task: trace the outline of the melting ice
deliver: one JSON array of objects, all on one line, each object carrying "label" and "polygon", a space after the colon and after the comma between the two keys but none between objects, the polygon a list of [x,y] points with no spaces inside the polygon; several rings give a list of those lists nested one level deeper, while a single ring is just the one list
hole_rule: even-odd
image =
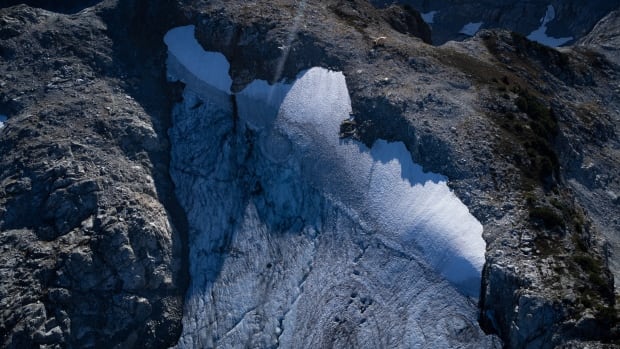
[{"label": "melting ice", "polygon": [[[190,226],[190,271],[192,280],[184,316],[184,332],[178,347],[232,346],[250,342],[260,346],[279,344],[296,347],[320,347],[343,340],[343,333],[333,331],[348,322],[357,322],[348,329],[361,343],[339,343],[344,346],[452,347],[467,343],[486,348],[491,343],[476,324],[476,306],[465,296],[478,297],[485,248],[481,225],[450,190],[443,175],[422,172],[402,143],[379,140],[369,149],[356,141],[338,139],[340,123],[351,115],[351,102],[343,74],[316,67],[300,73],[291,84],[254,81],[234,97],[239,120],[233,123],[228,63],[220,53],[204,52],[193,36],[193,26],[174,28],[164,37],[169,49],[168,78],[186,82],[185,101],[175,108],[171,139],[173,144],[172,175],[177,187],[177,196],[188,214]],[[467,337],[456,335],[466,329]]]}]

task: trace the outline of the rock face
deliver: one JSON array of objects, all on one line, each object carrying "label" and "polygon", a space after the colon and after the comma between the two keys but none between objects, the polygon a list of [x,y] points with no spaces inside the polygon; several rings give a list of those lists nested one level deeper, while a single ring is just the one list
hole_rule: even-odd
[{"label": "rock face", "polygon": [[143,59],[144,69],[139,69],[119,51],[116,39],[122,35],[118,12],[127,9],[135,12],[134,4],[117,5],[110,3],[72,16],[22,6],[0,9],[0,111],[9,117],[0,135],[0,346],[7,348],[55,347],[165,347],[173,344],[178,336],[186,279],[182,211],[175,209],[168,172],[168,144],[165,139],[166,102],[145,98],[150,93],[164,94],[164,90],[147,87],[163,80],[156,57]]},{"label": "rock face", "polygon": [[[573,38],[569,43],[588,34],[595,24],[603,17],[620,6],[620,1],[591,1],[587,2],[559,0],[553,1],[465,1],[443,0],[438,1],[418,0],[403,0],[397,2],[411,6],[422,13],[428,14],[428,19],[432,18],[433,44],[442,44],[449,40],[461,40],[473,34],[462,34],[462,29],[469,23],[481,23],[480,28],[503,28],[518,32],[527,36],[541,26],[541,19],[545,17],[549,6],[553,7],[555,16],[548,26],[547,34],[557,38],[564,37]],[[372,0],[375,5],[382,6],[393,3],[392,1]]]},{"label": "rock face", "polygon": [[606,58],[614,62],[615,64],[620,65],[620,56],[617,51],[620,50],[620,11],[616,10],[611,12],[600,21],[597,24],[591,32],[580,40],[579,40],[578,44],[594,49],[606,55]]},{"label": "rock face", "polygon": [[[617,274],[617,244],[611,238],[607,247],[602,237],[617,237],[618,151],[618,66],[613,57],[613,13],[577,46],[554,50],[507,31],[482,31],[469,40],[435,47],[428,45],[428,31],[414,10],[397,8],[378,10],[366,1],[252,2],[238,0],[185,2],[105,1],[70,16],[22,6],[0,9],[0,115],[9,116],[0,132],[0,338],[3,347],[74,347],[265,346],[409,346],[424,337],[429,347],[502,346],[512,348],[597,347],[618,337],[612,271]],[[352,115],[340,127],[342,142],[358,141],[370,149],[377,140],[400,141],[423,168],[447,176],[449,186],[482,224],[487,250],[479,300],[480,324],[475,323],[475,305],[464,306],[464,297],[401,246],[387,241],[303,181],[294,168],[256,149],[267,145],[284,150],[278,136],[261,141],[259,132],[243,125],[237,97],[221,93],[215,102],[183,90],[183,84],[166,82],[164,34],[173,26],[195,24],[197,38],[205,50],[220,52],[230,64],[231,93],[238,93],[256,80],[291,83],[301,71],[317,66],[343,73],[350,98]],[[594,3],[576,21],[569,34],[580,38],[602,10]],[[187,256],[196,262],[192,270],[204,269],[187,292]],[[559,24],[567,18],[571,2],[553,3]],[[537,23],[547,4],[536,4],[531,26]],[[564,35],[550,22],[549,34]],[[448,308],[438,307],[450,298],[455,302]]]}]

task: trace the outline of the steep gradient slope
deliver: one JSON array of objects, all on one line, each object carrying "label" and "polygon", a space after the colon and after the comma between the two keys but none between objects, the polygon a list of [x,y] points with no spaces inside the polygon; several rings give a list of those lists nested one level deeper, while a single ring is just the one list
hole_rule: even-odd
[{"label": "steep gradient slope", "polygon": [[[473,1],[438,0],[431,1],[425,0],[399,0],[398,3],[407,4],[426,15],[433,32],[432,38],[434,44],[442,44],[450,40],[461,40],[475,34],[475,32],[463,33],[463,28],[472,23],[479,23],[479,29],[500,28],[517,32],[523,35],[530,35],[533,40],[540,41],[546,45],[555,46],[573,42],[587,34],[601,18],[620,6],[620,0],[599,0],[586,2],[571,0],[490,1],[491,0]],[[371,1],[379,6],[391,5],[394,1],[378,0]]]}]

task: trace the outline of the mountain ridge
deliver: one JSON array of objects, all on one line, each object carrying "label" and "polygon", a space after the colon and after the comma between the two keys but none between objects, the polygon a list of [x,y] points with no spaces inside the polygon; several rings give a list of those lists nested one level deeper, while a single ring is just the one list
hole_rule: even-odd
[{"label": "mountain ridge", "polygon": [[[502,31],[482,31],[470,40],[432,47],[407,32],[400,32],[367,2],[330,2],[323,7],[308,3],[300,20],[300,9],[285,1],[278,8],[235,1],[225,3],[186,1],[173,10],[158,2],[102,2],[91,12],[65,16],[22,7],[3,10],[2,49],[5,73],[11,87],[1,92],[0,113],[10,116],[0,136],[3,158],[2,190],[5,195],[0,226],[7,263],[3,273],[19,269],[10,259],[27,261],[33,254],[17,259],[23,246],[33,246],[36,263],[17,274],[6,274],[5,295],[27,294],[28,301],[14,309],[39,323],[33,328],[8,314],[3,323],[17,325],[2,328],[3,346],[12,347],[33,342],[97,346],[110,341],[130,346],[143,334],[156,346],[172,345],[179,330],[180,303],[184,289],[182,278],[143,297],[112,300],[133,311],[134,319],[121,320],[139,329],[115,328],[98,330],[92,325],[116,314],[88,304],[71,305],[72,288],[96,294],[97,287],[65,282],[56,272],[73,273],[97,251],[98,240],[118,236],[109,243],[123,251],[152,251],[132,237],[153,234],[130,228],[147,217],[177,217],[183,215],[173,202],[172,185],[168,177],[167,112],[172,102],[181,98],[178,85],[164,83],[162,34],[174,25],[196,24],[198,39],[206,50],[220,51],[229,59],[235,92],[257,78],[273,81],[292,78],[301,70],[316,66],[344,71],[351,95],[354,118],[341,126],[341,134],[370,145],[379,138],[403,142],[418,164],[449,176],[449,185],[483,224],[488,248],[481,303],[483,324],[501,336],[508,347],[551,347],[575,340],[608,340],[618,335],[611,331],[615,322],[613,283],[597,227],[606,225],[615,204],[606,191],[618,192],[618,159],[613,150],[617,141],[618,96],[613,93],[619,67],[591,51],[588,46],[556,50],[528,42],[524,37]],[[57,214],[39,221],[16,217],[14,212],[41,213],[23,204],[41,184],[52,195],[43,208]],[[157,304],[157,292],[176,294],[160,311],[172,327],[167,337],[149,329],[163,318],[146,305]],[[185,244],[173,227],[184,223],[167,218],[157,225],[170,228],[154,234],[159,244]],[[42,150],[40,157],[56,156],[54,163],[44,164],[37,159],[19,160],[33,151],[18,140],[25,136]],[[54,46],[68,42],[62,30],[55,33],[39,23],[89,35],[78,39],[61,54]],[[50,177],[23,175],[29,167],[45,172],[69,159],[83,166],[83,172],[65,167],[51,171]],[[62,146],[60,131],[78,115],[86,115],[67,139],[81,137],[86,143],[72,141]],[[72,251],[60,266],[44,266],[56,258],[47,245]],[[176,257],[158,262],[166,270],[183,258],[182,249],[167,245]],[[140,67],[140,58],[131,57],[134,46],[153,56],[151,65]],[[101,102],[70,105],[81,98],[71,95],[74,89],[86,97],[100,96]],[[92,167],[88,159],[102,157],[114,171]],[[152,34],[139,31],[141,21],[159,22]],[[22,42],[38,43],[36,63]],[[39,285],[28,291],[16,291],[23,274],[28,285]],[[158,269],[146,260],[129,258],[130,263]],[[147,90],[164,97],[159,105],[146,96]],[[137,165],[143,168],[136,177],[122,170]],[[135,211],[115,209],[128,198]],[[41,101],[60,102],[45,114]],[[76,321],[85,308],[94,318]],[[75,57],[46,64],[46,57]],[[119,26],[130,22],[128,40]],[[95,195],[77,202],[74,193]],[[117,191],[112,189],[117,182],[129,182]],[[79,39],[94,45],[79,49]],[[129,223],[108,221],[118,215]],[[8,164],[24,162],[21,171]],[[97,333],[93,340],[83,335],[89,331]],[[120,293],[134,281],[122,282]],[[110,287],[109,294],[119,294],[118,287]],[[327,28],[338,29],[336,40]],[[64,218],[77,211],[76,221]],[[49,271],[41,275],[32,271],[38,268]],[[298,31],[289,31],[297,19]],[[140,91],[151,84],[161,87]],[[141,191],[150,197],[145,203]]]}]

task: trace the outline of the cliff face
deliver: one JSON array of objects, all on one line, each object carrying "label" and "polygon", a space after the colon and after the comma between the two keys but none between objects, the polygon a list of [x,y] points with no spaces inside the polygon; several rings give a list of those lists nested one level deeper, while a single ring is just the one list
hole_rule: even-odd
[{"label": "cliff face", "polygon": [[[428,46],[428,30],[416,12],[395,7],[381,11],[362,1],[248,3],[244,1],[164,3],[107,1],[70,16],[20,6],[1,10],[0,114],[9,116],[0,134],[0,238],[2,243],[0,292],[3,309],[0,333],[4,347],[21,347],[42,344],[79,347],[116,345],[164,347],[175,344],[181,332],[181,316],[186,316],[181,346],[250,343],[270,345],[281,343],[365,346],[372,342],[408,346],[401,334],[413,331],[409,324],[431,317],[432,313],[411,313],[410,309],[423,309],[431,294],[417,299],[408,286],[433,275],[389,242],[331,204],[278,160],[251,149],[264,146],[257,131],[245,130],[231,96],[198,96],[181,92],[182,84],[165,82],[165,33],[175,25],[196,25],[196,37],[205,50],[221,52],[230,65],[231,93],[241,92],[254,80],[293,82],[301,71],[317,66],[341,72],[346,79],[352,118],[339,126],[343,141],[357,141],[369,148],[380,139],[402,142],[415,162],[447,177],[451,188],[483,226],[487,250],[480,295],[480,326],[472,313],[437,320],[442,345],[500,345],[479,330],[497,334],[508,348],[546,348],[612,339],[616,335],[615,294],[603,238],[617,236],[618,154],[618,65],[596,51],[614,46],[591,41],[559,51],[529,42],[522,36],[503,31],[483,31],[468,41],[436,47]],[[194,277],[183,315],[181,301],[187,290],[187,255],[207,269],[203,279]],[[314,323],[317,337],[294,337],[292,329]],[[370,329],[385,326],[404,343]],[[294,188],[272,189],[283,183],[297,183]],[[175,190],[169,176],[170,149]],[[187,249],[188,238],[197,246],[204,249]],[[208,289],[207,298],[193,297]],[[249,296],[245,289],[262,290]]]},{"label": "cliff face", "polygon": [[[0,242],[2,249],[0,256],[0,336],[1,346],[11,348],[48,347],[106,347],[111,345],[162,347],[173,344],[178,336],[183,298],[187,281],[182,211],[176,209],[168,173],[169,152],[166,137],[167,106],[160,57],[152,57],[133,41],[135,51],[121,51],[122,46],[132,46],[132,39],[121,33],[128,23],[118,13],[125,9],[138,16],[140,10],[128,3],[116,9],[115,4],[102,4],[74,15],[66,15],[22,6],[0,9],[0,113],[8,115],[8,120],[0,135]],[[122,36],[126,43],[115,41]]]}]

